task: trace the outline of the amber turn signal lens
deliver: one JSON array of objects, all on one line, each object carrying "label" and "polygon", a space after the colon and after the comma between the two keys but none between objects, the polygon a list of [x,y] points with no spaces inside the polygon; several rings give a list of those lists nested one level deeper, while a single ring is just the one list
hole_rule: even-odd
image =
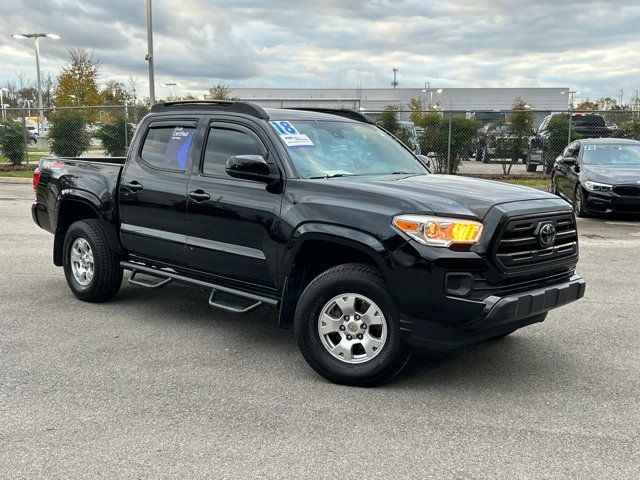
[{"label": "amber turn signal lens", "polygon": [[483,227],[482,223],[473,220],[417,215],[401,215],[393,218],[393,225],[414,239],[423,244],[442,247],[448,247],[452,245],[463,244],[471,245],[478,243],[481,237]]}]

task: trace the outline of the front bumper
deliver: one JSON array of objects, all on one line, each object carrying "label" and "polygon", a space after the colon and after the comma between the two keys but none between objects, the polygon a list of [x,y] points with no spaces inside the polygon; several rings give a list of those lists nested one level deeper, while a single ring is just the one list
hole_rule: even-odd
[{"label": "front bumper", "polygon": [[587,210],[597,212],[610,212],[633,213],[640,213],[640,196],[622,196],[612,192],[591,192],[585,189],[586,199],[585,197]]},{"label": "front bumper", "polygon": [[447,350],[460,346],[484,340],[544,320],[548,311],[575,301],[582,297],[585,291],[585,281],[577,275],[573,275],[568,281],[540,288],[500,297],[496,296],[489,296],[484,301],[485,307],[481,316],[476,320],[468,323],[463,326],[452,326],[421,319],[401,315],[401,330],[406,342],[415,346],[440,350]]}]

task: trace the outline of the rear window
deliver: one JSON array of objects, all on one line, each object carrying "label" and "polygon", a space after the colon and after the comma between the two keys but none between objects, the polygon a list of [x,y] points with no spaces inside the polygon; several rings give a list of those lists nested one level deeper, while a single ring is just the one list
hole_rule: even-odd
[{"label": "rear window", "polygon": [[195,128],[183,126],[151,127],[146,136],[140,155],[143,161],[152,167],[168,170],[183,171],[187,170],[188,157],[189,149],[193,139]]}]

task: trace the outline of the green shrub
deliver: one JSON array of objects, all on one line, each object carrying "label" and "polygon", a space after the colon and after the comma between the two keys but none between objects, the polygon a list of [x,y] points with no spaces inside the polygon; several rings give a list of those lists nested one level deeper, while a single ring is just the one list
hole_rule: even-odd
[{"label": "green shrub", "polygon": [[24,160],[26,145],[26,132],[24,126],[15,122],[5,125],[0,125],[0,152],[7,157],[11,164],[18,165]]},{"label": "green shrub", "polygon": [[[434,112],[425,114],[420,121],[420,125],[424,130],[420,137],[420,145],[423,155],[435,155],[435,163],[434,167],[436,173],[457,173],[460,163],[472,149],[473,141],[477,133],[478,125],[474,120],[458,117],[451,117]],[[451,140],[450,157],[448,160],[449,150],[449,123],[451,119]]]},{"label": "green shrub", "polygon": [[398,107],[393,105],[388,105],[378,118],[377,124],[398,138],[403,143],[411,149],[411,133],[407,128],[403,127],[398,118]]},{"label": "green shrub", "polygon": [[544,150],[544,173],[550,173],[555,160],[564,150],[569,143],[580,138],[581,136],[572,125],[571,132],[571,137],[569,142],[569,118],[566,113],[561,115],[554,115],[549,122],[547,129],[549,134],[546,146]]},{"label": "green shrub", "polygon": [[103,149],[112,157],[121,157],[126,156],[126,144],[131,141],[133,133],[133,129],[129,123],[125,120],[124,116],[119,116],[109,123],[104,125],[96,132],[95,136],[101,141]]},{"label": "green shrub", "polygon": [[51,126],[49,132],[49,137],[51,144],[51,150],[56,156],[65,157],[69,157],[80,156],[89,146],[89,138],[85,131],[87,121],[83,114],[72,110],[60,110],[51,115]]}]

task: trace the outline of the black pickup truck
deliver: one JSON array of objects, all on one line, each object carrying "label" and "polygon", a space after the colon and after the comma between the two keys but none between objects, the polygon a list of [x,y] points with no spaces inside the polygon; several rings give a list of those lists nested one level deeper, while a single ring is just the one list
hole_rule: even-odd
[{"label": "black pickup truck", "polygon": [[292,327],[303,356],[318,373],[337,383],[370,387],[390,379],[406,364],[412,346],[445,350],[482,340],[502,337],[524,326],[543,321],[549,310],[583,297],[585,282],[574,273],[578,257],[578,237],[571,207],[558,197],[532,189],[468,178],[430,174],[424,160],[358,112],[285,109],[266,109],[244,102],[172,102],[156,105],[139,126],[126,159],[43,158],[33,178],[37,197],[32,209],[34,222],[54,235],[53,262],[63,268],[70,288],[77,298],[94,303],[109,300],[119,291],[124,270],[130,271],[129,283],[155,289],[176,281],[208,290],[210,306],[241,314],[262,306],[273,307],[279,326]]}]

